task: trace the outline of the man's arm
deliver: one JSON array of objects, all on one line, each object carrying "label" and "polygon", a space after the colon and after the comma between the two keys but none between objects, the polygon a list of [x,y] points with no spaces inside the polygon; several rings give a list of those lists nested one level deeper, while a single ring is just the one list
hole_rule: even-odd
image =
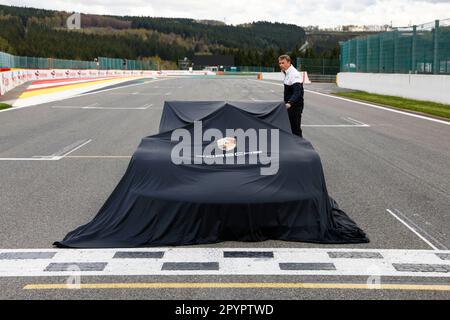
[{"label": "man's arm", "polygon": [[289,99],[287,103],[291,105],[299,103],[303,98],[303,84],[297,82],[292,85],[293,93]]}]

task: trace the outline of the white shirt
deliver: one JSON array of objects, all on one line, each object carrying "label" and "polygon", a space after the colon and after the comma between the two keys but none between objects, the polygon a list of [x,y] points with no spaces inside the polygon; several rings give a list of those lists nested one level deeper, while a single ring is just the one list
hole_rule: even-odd
[{"label": "white shirt", "polygon": [[303,83],[301,74],[292,64],[286,71],[285,73],[284,84],[289,86],[294,84],[295,83]]}]

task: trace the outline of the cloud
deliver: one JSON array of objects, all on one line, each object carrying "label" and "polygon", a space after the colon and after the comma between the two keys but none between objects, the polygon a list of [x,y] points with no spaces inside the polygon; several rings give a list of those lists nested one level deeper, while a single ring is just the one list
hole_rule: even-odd
[{"label": "cloud", "polygon": [[96,14],[177,17],[182,17],[198,19],[213,19],[223,21],[230,24],[236,24],[263,20],[277,22],[293,23],[301,26],[316,25],[323,27],[331,27],[339,25],[354,24],[378,25],[391,23],[395,26],[405,26],[411,23],[416,24],[442,19],[449,18],[446,14],[450,11],[450,0],[273,0],[269,1],[251,0],[183,0],[120,0],[116,1],[108,0],[79,0],[75,2],[71,2],[64,0],[8,0],[0,1],[2,4],[79,12]]}]

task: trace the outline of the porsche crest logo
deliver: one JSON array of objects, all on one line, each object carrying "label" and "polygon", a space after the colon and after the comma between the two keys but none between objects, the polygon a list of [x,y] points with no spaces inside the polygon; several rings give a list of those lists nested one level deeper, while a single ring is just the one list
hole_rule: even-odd
[{"label": "porsche crest logo", "polygon": [[233,150],[236,146],[236,139],[233,137],[227,137],[217,140],[217,144],[219,149],[226,151],[228,151]]}]

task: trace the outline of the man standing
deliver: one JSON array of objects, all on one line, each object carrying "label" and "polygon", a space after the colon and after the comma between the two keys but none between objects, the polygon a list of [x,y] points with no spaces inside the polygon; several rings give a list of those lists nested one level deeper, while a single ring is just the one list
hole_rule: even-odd
[{"label": "man standing", "polygon": [[301,122],[301,118],[304,105],[304,101],[303,97],[304,93],[303,84],[300,72],[291,64],[291,58],[287,55],[281,55],[278,60],[281,71],[285,74],[284,85],[284,99],[288,113],[292,131],[296,135],[302,137]]}]

